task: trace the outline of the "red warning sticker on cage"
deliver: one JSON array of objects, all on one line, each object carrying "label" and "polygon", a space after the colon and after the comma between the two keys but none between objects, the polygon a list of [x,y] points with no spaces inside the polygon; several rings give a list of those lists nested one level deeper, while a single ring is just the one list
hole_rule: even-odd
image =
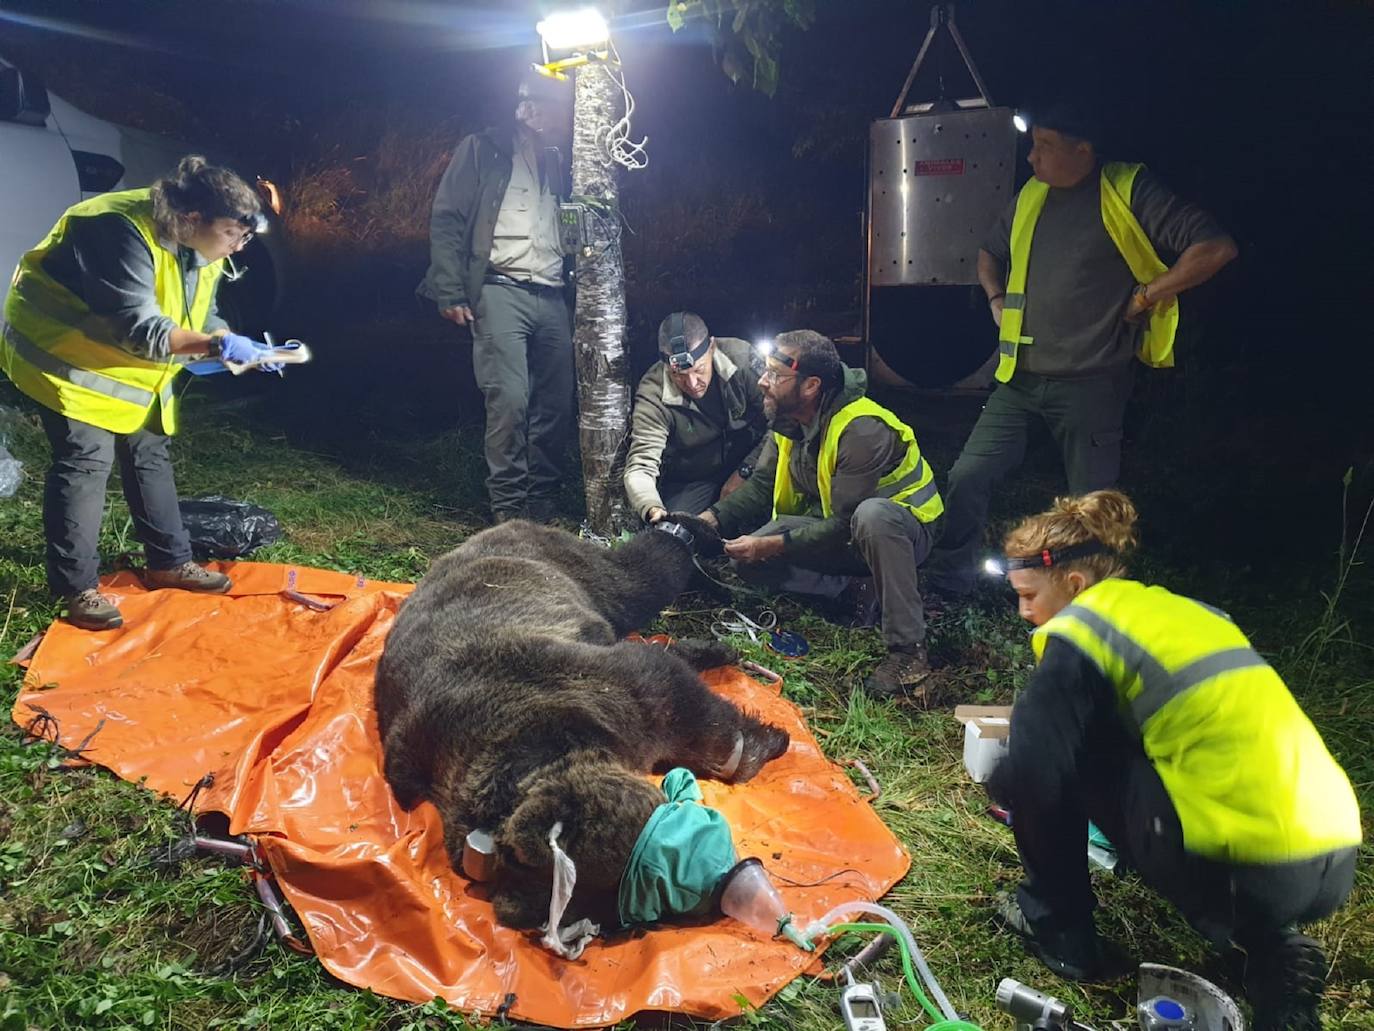
[{"label": "red warning sticker on cage", "polygon": [[965,160],[958,158],[945,159],[923,160],[914,162],[913,174],[917,176],[935,176],[958,175],[964,174]]}]

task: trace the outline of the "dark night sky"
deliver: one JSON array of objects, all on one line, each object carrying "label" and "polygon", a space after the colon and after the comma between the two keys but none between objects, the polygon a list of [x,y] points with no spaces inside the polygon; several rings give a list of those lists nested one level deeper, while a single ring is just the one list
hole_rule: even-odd
[{"label": "dark night sky", "polygon": [[[1145,161],[1179,192],[1212,209],[1239,240],[1243,257],[1200,302],[1221,309],[1219,345],[1282,376],[1339,391],[1357,360],[1374,367],[1357,331],[1369,282],[1374,172],[1374,5],[1343,0],[1304,4],[1251,1],[970,0],[957,16],[996,101],[1022,107],[1062,96],[1093,99],[1117,156]],[[220,0],[214,3],[137,0],[0,0],[0,50],[44,71],[51,86],[94,112],[199,139],[221,138],[277,178],[313,152],[362,146],[390,119],[469,130],[501,113],[518,70],[531,55],[538,5],[530,3],[347,2],[343,0]],[[819,24],[785,39],[782,88],[773,100],[731,85],[719,71],[701,31],[670,34],[657,1],[613,23],[639,108],[635,131],[650,136],[651,166],[625,184],[627,203],[635,196],[765,191],[776,196],[777,253],[758,260],[788,263],[805,277],[820,259],[811,250],[831,252],[829,273],[857,265],[866,123],[889,109],[928,23],[929,4],[910,0],[819,0]]]},{"label": "dark night sky", "polygon": [[[1222,2],[975,0],[960,7],[959,21],[996,99],[1019,106],[1057,95],[1094,96],[1125,151],[1149,161],[1183,192],[1201,196],[1232,226],[1258,225],[1281,189],[1284,208],[1315,203],[1323,214],[1335,214],[1340,187],[1368,183],[1374,7],[1344,0],[1301,5],[1248,0]],[[533,44],[537,5],[529,3],[351,2],[344,0],[219,0],[213,3],[137,0],[0,0],[0,45],[56,72],[82,70],[112,109],[140,112],[126,95],[198,96],[191,119],[197,129],[260,145],[265,161],[286,161],[302,137],[281,139],[288,116],[307,129],[335,115],[397,105],[424,117],[491,116]],[[861,139],[864,119],[886,113],[926,27],[928,4],[909,0],[819,0],[821,20],[810,33],[789,35],[783,55],[783,88],[773,102],[733,87],[715,69],[700,31],[672,35],[661,20],[661,3],[620,19],[616,32],[640,107],[639,125],[652,138],[655,174],[667,175],[683,152],[707,145],[724,172],[735,166],[787,164],[793,140],[811,116],[842,108],[855,141]],[[154,129],[163,111],[152,101],[143,116]]]}]

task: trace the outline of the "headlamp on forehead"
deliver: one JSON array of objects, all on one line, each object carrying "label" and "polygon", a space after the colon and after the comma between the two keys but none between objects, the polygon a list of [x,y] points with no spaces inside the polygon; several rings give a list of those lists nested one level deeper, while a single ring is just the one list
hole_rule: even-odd
[{"label": "headlamp on forehead", "polygon": [[[1059,549],[1045,549],[1037,554],[1029,556],[1005,556],[1000,563],[1001,572],[1008,573],[1014,570],[1036,568],[1050,568],[1065,562],[1098,554],[1107,554],[1110,550],[1101,541],[1091,540]],[[987,571],[992,572],[991,561]]]},{"label": "headlamp on forehead", "polygon": [[799,364],[798,358],[780,351],[774,341],[763,341],[756,345],[757,349],[766,360],[775,361],[791,371],[796,371]]},{"label": "headlamp on forehead", "polygon": [[685,332],[683,313],[677,312],[672,315],[670,325],[670,337],[664,359],[673,371],[682,372],[689,371],[709,350],[711,339],[709,333],[695,348],[689,347]]},{"label": "headlamp on forehead", "polygon": [[252,235],[261,235],[267,231],[269,227],[268,219],[261,211],[248,214],[240,214],[235,221]]}]

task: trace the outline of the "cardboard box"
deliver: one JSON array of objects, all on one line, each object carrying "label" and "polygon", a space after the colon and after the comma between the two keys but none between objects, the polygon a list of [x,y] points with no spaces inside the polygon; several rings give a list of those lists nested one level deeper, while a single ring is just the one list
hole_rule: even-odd
[{"label": "cardboard box", "polygon": [[964,765],[974,783],[984,783],[998,764],[1007,755],[1011,710],[1010,706],[959,705],[953,715],[965,725],[965,737],[963,755]]}]

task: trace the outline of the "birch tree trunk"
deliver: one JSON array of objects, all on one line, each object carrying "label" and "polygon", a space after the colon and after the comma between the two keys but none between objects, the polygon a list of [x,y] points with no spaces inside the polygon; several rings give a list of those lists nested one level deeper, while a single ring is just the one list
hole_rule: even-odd
[{"label": "birch tree trunk", "polygon": [[610,161],[602,140],[615,119],[616,89],[605,67],[591,63],[575,71],[572,159],[572,193],[605,205],[604,218],[589,217],[590,254],[578,254],[574,338],[578,395],[578,418],[588,525],[595,533],[615,537],[628,522],[622,483],[623,445],[628,435],[631,400],[625,343],[626,313],[624,270],[619,238],[617,167]]}]

